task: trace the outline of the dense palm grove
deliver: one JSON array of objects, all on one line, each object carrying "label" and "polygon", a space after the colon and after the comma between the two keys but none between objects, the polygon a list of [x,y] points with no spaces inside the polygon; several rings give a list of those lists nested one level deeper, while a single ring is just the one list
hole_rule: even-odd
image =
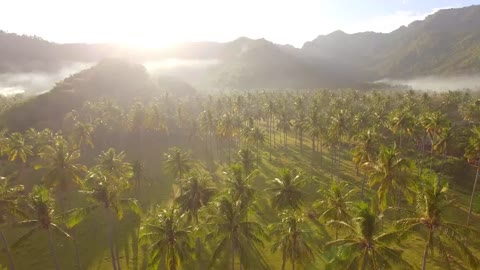
[{"label": "dense palm grove", "polygon": [[[135,100],[127,104],[105,99],[87,102],[80,111],[72,111],[65,116],[62,130],[48,130],[2,131],[0,138],[1,167],[0,204],[2,228],[0,234],[4,249],[3,263],[11,269],[26,258],[14,256],[31,245],[48,248],[51,256],[39,269],[99,269],[95,263],[85,260],[85,250],[80,248],[83,238],[77,236],[83,227],[92,230],[104,227],[109,249],[99,259],[108,261],[107,269],[397,269],[435,268],[477,269],[479,251],[477,239],[479,200],[475,191],[479,174],[480,134],[480,103],[475,93],[463,92],[428,93],[412,91],[320,91],[235,93],[178,97],[166,94],[158,99]],[[74,255],[67,261],[57,255],[59,247]],[[37,234],[45,234],[45,238],[33,238]],[[412,242],[419,244],[412,248],[407,245]],[[125,235],[133,236],[125,242]]]}]

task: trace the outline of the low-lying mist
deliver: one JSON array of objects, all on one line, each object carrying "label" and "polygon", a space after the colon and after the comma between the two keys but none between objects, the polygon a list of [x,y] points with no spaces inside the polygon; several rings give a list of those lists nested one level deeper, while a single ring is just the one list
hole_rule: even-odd
[{"label": "low-lying mist", "polygon": [[94,65],[94,63],[73,62],[75,63],[65,63],[62,68],[54,72],[33,72],[11,73],[4,73],[0,74],[0,95],[4,95],[6,96],[18,94],[25,94],[27,95],[43,93],[52,89],[56,82],[60,81],[69,76],[82,70],[90,67]]},{"label": "low-lying mist", "polygon": [[219,63],[219,61],[215,59],[179,59],[172,58],[158,61],[152,61],[143,63],[146,69],[151,73],[155,73],[161,71],[167,71],[175,69],[181,69],[185,68],[192,69],[198,69],[207,68],[215,65]]},{"label": "low-lying mist", "polygon": [[383,79],[376,82],[388,84],[394,86],[408,86],[416,90],[422,90],[429,91],[427,90],[437,91],[460,90],[464,90],[468,89],[473,90],[480,90],[480,75],[465,75],[461,76],[451,76],[445,77],[435,76],[431,76],[409,79],[404,80],[392,79]]}]

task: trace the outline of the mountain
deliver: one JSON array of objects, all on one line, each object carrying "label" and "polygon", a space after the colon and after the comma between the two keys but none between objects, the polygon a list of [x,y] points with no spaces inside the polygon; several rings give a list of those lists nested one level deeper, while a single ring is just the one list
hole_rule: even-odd
[{"label": "mountain", "polygon": [[14,131],[25,130],[30,127],[59,129],[62,125],[64,115],[72,110],[79,110],[86,101],[92,101],[104,98],[113,99],[121,104],[128,104],[138,98],[145,100],[163,96],[167,91],[171,97],[176,97],[194,94],[196,90],[186,83],[178,79],[165,76],[154,78],[150,76],[142,65],[132,63],[127,61],[115,59],[106,59],[93,67],[82,71],[71,76],[56,84],[54,88],[47,92],[30,98],[5,111],[1,116],[0,125]]},{"label": "mountain", "polygon": [[441,10],[427,17],[422,21],[415,21],[406,27],[404,26],[388,34],[370,32],[347,34],[341,31],[337,31],[327,35],[322,35],[310,42],[305,43],[302,49],[303,53],[319,62],[328,60],[338,63],[347,64],[352,68],[366,71],[368,79],[376,79],[385,77],[402,78],[430,75],[447,75],[472,74],[480,72],[480,5],[462,8]]},{"label": "mountain", "polygon": [[[329,87],[333,88],[354,87],[362,87],[367,83],[385,78],[402,79],[434,75],[470,75],[480,72],[480,5],[461,8],[441,10],[420,21],[416,21],[389,33],[366,32],[351,34],[339,31],[326,35],[321,35],[298,49],[288,45],[279,45],[263,39],[256,40],[243,37],[227,43],[211,42],[186,42],[171,48],[142,50],[125,48],[106,44],[59,44],[46,41],[36,37],[29,37],[0,32],[0,72],[11,72],[28,70],[54,69],[68,62],[96,62],[109,57],[119,57],[136,62],[162,66],[157,73],[178,78],[200,88],[242,89],[263,88],[312,88]],[[174,60],[181,64],[172,65],[169,60]]]}]

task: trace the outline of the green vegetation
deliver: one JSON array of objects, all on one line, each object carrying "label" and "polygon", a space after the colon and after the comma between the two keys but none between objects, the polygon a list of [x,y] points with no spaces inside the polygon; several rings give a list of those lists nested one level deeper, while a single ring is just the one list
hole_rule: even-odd
[{"label": "green vegetation", "polygon": [[[338,90],[217,93],[213,94],[163,92],[145,80],[144,71],[132,65],[112,68],[112,61],[86,71],[66,80],[49,93],[10,105],[1,116],[5,130],[0,133],[1,173],[0,197],[1,239],[4,247],[0,262],[11,269],[366,269],[443,269],[447,266],[457,269],[478,269],[480,252],[478,243],[479,199],[476,190],[478,178],[480,110],[477,93],[463,92],[428,93],[412,91],[372,91]],[[94,91],[112,84],[100,79],[106,74],[109,81],[116,74],[124,75],[122,91],[107,89],[100,93]],[[68,88],[71,98],[62,100]],[[49,107],[60,105],[58,112]]]}]

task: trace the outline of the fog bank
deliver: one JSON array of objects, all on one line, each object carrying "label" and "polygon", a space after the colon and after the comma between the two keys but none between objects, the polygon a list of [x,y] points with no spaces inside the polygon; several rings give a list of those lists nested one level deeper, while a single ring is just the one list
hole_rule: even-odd
[{"label": "fog bank", "polygon": [[480,90],[480,73],[479,75],[459,76],[447,76],[449,77],[432,76],[416,78],[404,80],[392,79],[388,79],[388,78],[377,81],[377,83],[383,83],[388,84],[394,86],[398,86],[402,85],[411,87],[412,89],[419,90],[447,91],[450,90],[463,90],[467,89],[474,90]]},{"label": "fog bank", "polygon": [[23,93],[28,95],[32,94],[36,94],[48,91],[52,89],[56,82],[60,81],[69,76],[82,70],[90,67],[94,65],[94,63],[84,63],[77,62],[73,63],[65,63],[62,68],[54,72],[35,72],[13,73],[0,73],[0,95],[6,95],[4,96],[19,94]]}]

